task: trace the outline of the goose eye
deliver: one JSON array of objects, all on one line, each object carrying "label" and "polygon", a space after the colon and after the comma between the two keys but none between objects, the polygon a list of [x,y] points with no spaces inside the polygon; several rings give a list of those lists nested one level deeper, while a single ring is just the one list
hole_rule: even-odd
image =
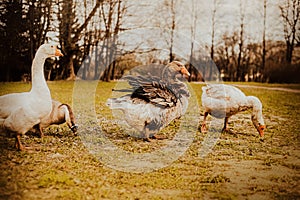
[{"label": "goose eye", "polygon": [[51,45],[51,49],[52,48],[55,46]]}]

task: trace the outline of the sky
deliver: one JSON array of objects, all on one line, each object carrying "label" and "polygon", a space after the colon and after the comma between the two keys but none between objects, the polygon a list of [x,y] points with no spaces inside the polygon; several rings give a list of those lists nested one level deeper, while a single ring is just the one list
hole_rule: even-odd
[{"label": "sky", "polygon": [[[245,33],[247,37],[254,41],[260,41],[262,37],[263,21],[263,0],[216,0],[218,1],[216,16],[216,39],[226,32],[232,33],[239,30],[240,20],[240,2],[242,2],[245,15]],[[211,39],[211,19],[214,0],[175,0],[176,10],[176,23],[177,31],[190,36],[190,28],[192,21],[192,8],[193,6],[198,17],[196,25],[196,40],[201,43],[210,43]],[[166,21],[169,16],[165,14],[166,10],[163,6],[165,2],[170,2],[170,0],[124,0],[128,8],[127,14],[130,14],[125,19],[124,27],[134,29],[139,32],[141,28],[157,28],[158,24],[161,24]],[[283,27],[281,22],[279,6],[280,0],[268,0],[267,11],[267,39],[279,40],[283,40]],[[79,6],[77,14],[80,22],[83,22],[80,18],[84,16],[83,5]],[[93,1],[87,1],[90,5],[90,10],[94,4]]]},{"label": "sky", "polygon": [[[125,19],[127,27],[133,28],[123,36],[128,46],[133,46],[143,40],[145,49],[156,47],[158,48],[163,47],[164,38],[160,32],[168,33],[167,29],[163,30],[160,26],[170,19],[170,15],[165,14],[166,9],[163,9],[164,0],[130,0],[128,11],[131,15]],[[211,45],[211,32],[212,20],[213,0],[175,0],[176,8],[176,37],[180,40],[178,46],[186,50],[185,54],[188,54],[190,49],[191,34],[192,14],[192,6],[197,14],[195,41],[199,48],[205,48]],[[224,33],[232,34],[235,31],[239,31],[240,23],[240,1],[236,0],[219,0],[217,7],[216,17],[215,40],[216,45],[221,42],[221,38]],[[244,37],[245,43],[258,42],[262,42],[263,24],[263,0],[241,0],[243,7],[243,11],[245,14],[244,22],[245,26]],[[267,11],[266,30],[266,40],[283,40],[283,27],[281,23],[279,4],[279,0],[268,0]]]},{"label": "sky", "polygon": [[[125,44],[124,48],[132,49],[138,46],[145,50],[155,48],[165,50],[162,56],[166,56],[168,54],[166,42],[166,36],[170,33],[168,29],[164,28],[167,21],[170,21],[170,15],[167,13],[169,9],[164,6],[165,2],[170,2],[170,0],[124,0],[128,8],[126,17],[124,19],[123,28],[131,29],[120,34],[119,37]],[[205,51],[204,54],[208,55],[207,49],[211,44],[212,11],[214,6],[214,0],[175,0],[176,9],[176,15],[175,50],[180,54],[185,56],[189,55],[191,47],[191,35],[192,11],[194,10],[197,17],[195,33],[195,49]],[[231,34],[235,31],[239,31],[240,23],[240,2],[242,2],[245,15],[244,22],[245,26],[244,37],[245,43],[258,42],[262,42],[263,20],[263,0],[217,0],[218,4],[216,14],[215,39],[215,47],[221,42],[221,38],[224,33]],[[280,17],[279,2],[283,0],[268,0],[267,11],[266,30],[266,40],[283,40],[283,28]],[[80,16],[83,17],[83,6],[79,6],[77,14],[80,22]],[[92,1],[87,1],[91,10],[94,4]]]}]

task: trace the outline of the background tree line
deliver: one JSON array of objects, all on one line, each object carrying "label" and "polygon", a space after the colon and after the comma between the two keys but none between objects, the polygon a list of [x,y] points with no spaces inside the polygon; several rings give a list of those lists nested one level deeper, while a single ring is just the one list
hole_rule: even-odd
[{"label": "background tree line", "polygon": [[[240,0],[237,13],[238,25],[233,32],[224,31],[219,37],[217,34],[222,24],[219,14],[222,10],[224,1],[214,0],[210,9],[210,42],[205,45],[206,57],[202,54],[203,49],[197,49],[194,41],[201,40],[197,35],[198,31],[208,27],[202,27],[203,14],[199,10],[202,1],[166,0],[137,2],[125,0],[4,0],[0,4],[0,81],[17,81],[30,76],[31,62],[38,47],[43,43],[57,40],[65,56],[59,59],[48,59],[46,65],[46,80],[58,80],[62,79],[73,80],[77,77],[84,79],[99,79],[108,81],[120,78],[123,73],[137,65],[155,62],[168,62],[179,58],[174,51],[180,47],[175,33],[184,29],[188,31],[189,42],[186,60],[188,68],[192,75],[189,81],[197,81],[215,79],[215,74],[211,66],[215,63],[223,80],[240,81],[299,82],[300,62],[300,5],[299,0],[282,0],[277,2],[282,27],[279,27],[284,37],[280,40],[267,39],[267,30],[266,21],[272,17],[268,15],[269,1],[263,0],[257,6],[261,9],[262,21],[262,30],[259,41],[252,39],[247,32],[245,26],[247,22],[247,0]],[[148,26],[155,27],[159,34],[147,32],[138,33],[138,30]],[[136,39],[134,46],[128,44]],[[180,17],[184,11],[186,17]],[[164,56],[164,51],[168,51]]]}]

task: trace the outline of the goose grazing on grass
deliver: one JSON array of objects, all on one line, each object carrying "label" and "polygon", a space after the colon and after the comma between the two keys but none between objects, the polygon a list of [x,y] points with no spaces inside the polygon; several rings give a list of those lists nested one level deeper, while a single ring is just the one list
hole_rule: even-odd
[{"label": "goose grazing on grass", "polygon": [[43,128],[46,128],[51,125],[55,124],[57,125],[62,124],[66,122],[68,126],[73,132],[74,133],[76,133],[78,126],[77,126],[75,121],[75,117],[73,113],[72,109],[68,104],[64,104],[58,101],[54,100],[52,100],[52,109],[51,113],[50,113],[42,119],[41,119],[40,123],[34,126],[35,129],[37,130],[40,137],[43,137],[44,133],[43,132]]},{"label": "goose grazing on grass", "polygon": [[20,141],[20,136],[24,134],[32,128],[36,124],[40,123],[41,119],[48,115],[51,111],[52,105],[51,95],[44,76],[44,64],[46,59],[50,57],[58,56],[62,56],[62,53],[57,48],[57,46],[50,44],[44,44],[39,47],[36,53],[32,63],[31,74],[32,86],[29,92],[7,94],[0,97],[0,124],[5,130],[15,133],[15,145],[18,150],[23,150],[24,148]]},{"label": "goose grazing on grass", "polygon": [[203,92],[202,95],[202,105],[205,109],[204,118],[201,128],[202,133],[207,131],[206,124],[206,119],[209,114],[217,118],[225,118],[224,124],[223,131],[228,131],[228,121],[229,117],[245,110],[252,109],[252,114],[251,118],[254,125],[257,130],[261,136],[263,136],[265,127],[264,121],[262,113],[262,104],[258,98],[253,96],[246,96],[242,91],[235,87],[229,85],[217,84],[213,84],[202,87]]},{"label": "goose grazing on grass", "polygon": [[151,141],[148,137],[159,138],[155,134],[165,127],[173,120],[182,116],[186,111],[188,104],[189,92],[186,85],[176,77],[178,74],[190,76],[190,74],[181,62],[174,61],[164,66],[162,73],[162,77],[152,76],[149,75],[145,76],[130,76],[124,77],[134,89],[132,93],[121,97],[108,99],[107,104],[111,109],[120,109],[124,114],[124,120],[132,127],[139,131],[144,139],[147,141]]}]

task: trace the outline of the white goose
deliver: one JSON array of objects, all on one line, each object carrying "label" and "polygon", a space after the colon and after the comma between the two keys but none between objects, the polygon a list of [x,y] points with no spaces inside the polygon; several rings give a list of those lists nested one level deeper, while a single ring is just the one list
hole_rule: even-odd
[{"label": "white goose", "polygon": [[224,124],[223,131],[229,130],[227,126],[229,117],[236,114],[236,113],[251,109],[253,110],[251,119],[260,136],[264,136],[264,132],[265,126],[262,113],[262,105],[260,101],[257,97],[251,96],[246,96],[242,91],[235,87],[229,85],[217,84],[213,84],[202,87],[203,92],[202,95],[202,105],[205,109],[204,118],[201,128],[202,133],[207,131],[206,124],[206,119],[209,113],[214,117],[219,118],[225,118]]},{"label": "white goose", "polygon": [[125,77],[133,89],[132,93],[121,97],[108,99],[107,104],[111,109],[120,109],[124,114],[125,121],[132,127],[139,131],[146,141],[150,141],[149,137],[159,138],[155,134],[170,123],[173,120],[183,115],[186,111],[188,104],[189,92],[185,84],[175,77],[179,74],[190,76],[189,73],[182,63],[174,61],[164,67],[162,74],[162,77],[150,76],[129,76]]},{"label": "white goose", "polygon": [[63,54],[57,48],[57,46],[50,44],[44,44],[39,47],[36,53],[32,63],[31,74],[32,72],[32,86],[29,92],[7,94],[0,97],[0,126],[2,126],[7,130],[15,133],[16,140],[15,145],[18,150],[22,150],[24,148],[20,141],[20,136],[24,134],[29,130],[36,124],[40,123],[40,120],[51,112],[52,105],[51,101],[51,95],[44,76],[44,63],[47,58],[57,56],[62,56]]}]

